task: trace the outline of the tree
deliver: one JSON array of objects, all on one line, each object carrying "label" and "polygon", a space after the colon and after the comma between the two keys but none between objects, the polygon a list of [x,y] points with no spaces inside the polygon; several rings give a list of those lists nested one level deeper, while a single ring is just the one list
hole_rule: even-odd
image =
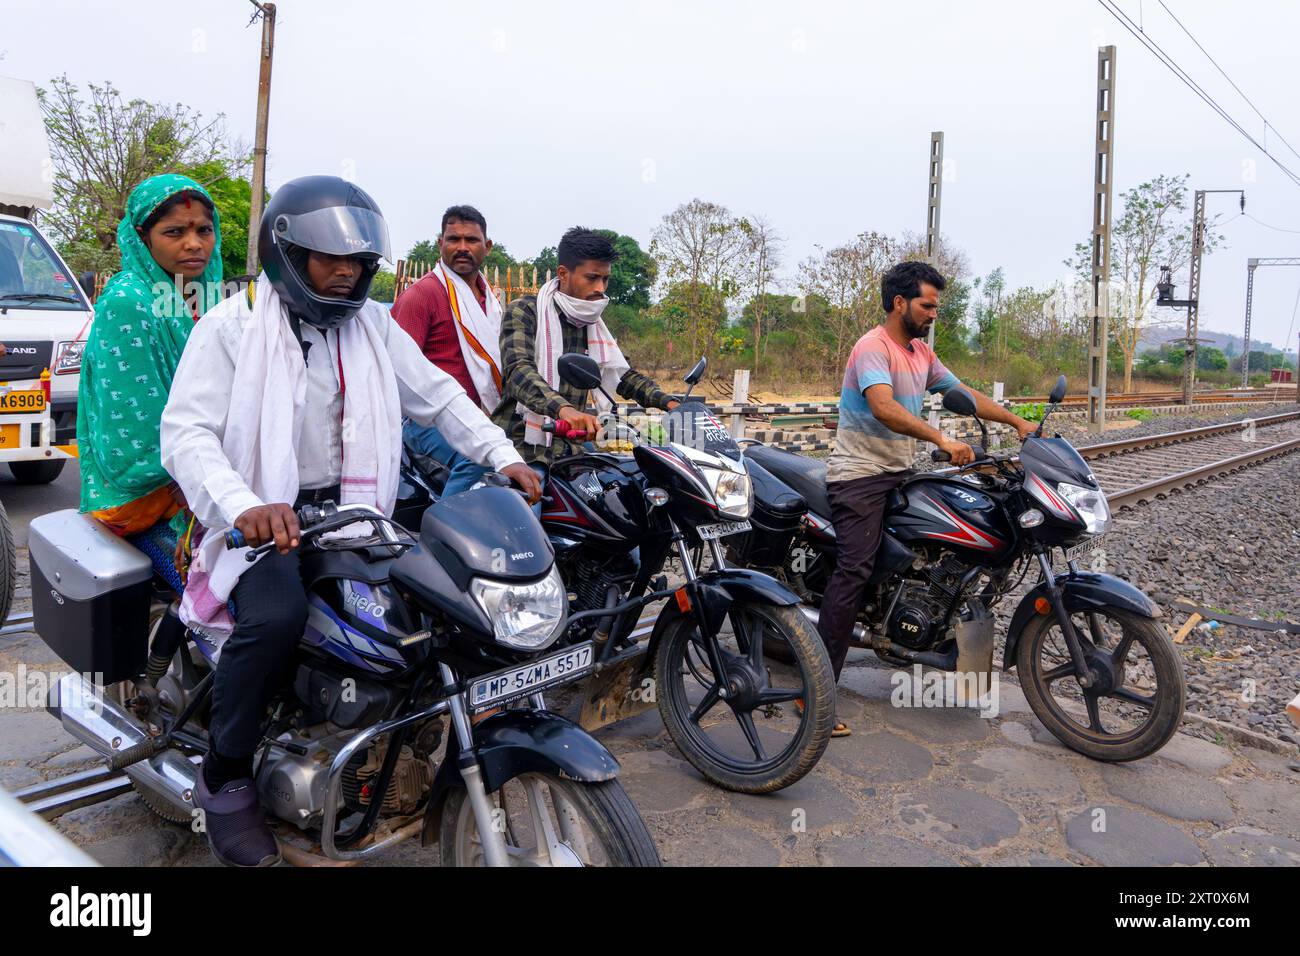
[{"label": "tree", "polygon": [[[1160,175],[1120,194],[1123,214],[1112,226],[1109,290],[1111,335],[1124,355],[1124,392],[1132,389],[1132,369],[1144,328],[1154,324],[1155,287],[1162,267],[1168,266],[1176,276],[1189,266],[1191,254],[1191,228],[1187,215],[1187,184],[1189,173],[1178,176]],[[1074,267],[1085,290],[1091,281],[1091,245],[1089,241],[1076,246],[1074,259],[1065,263]],[[1212,220],[1206,223],[1203,244],[1205,253],[1212,252],[1222,238]],[[1087,295],[1080,295],[1081,305],[1086,309]]]},{"label": "tree", "polygon": [[[227,177],[218,160],[197,166],[192,174],[196,181],[207,182],[207,189],[219,213],[222,237],[221,252],[224,276],[228,279],[246,274],[247,265],[248,231],[251,212],[251,185],[247,179]],[[264,199],[269,199],[269,193]]]},{"label": "tree", "polygon": [[222,113],[210,119],[182,104],[167,105],[136,98],[125,102],[113,84],[88,84],[89,100],[83,100],[78,87],[63,75],[51,81],[49,88],[38,90],[53,162],[53,207],[45,217],[71,270],[105,271],[118,268],[116,232],[132,190],[144,179],[167,171],[188,174],[206,187],[223,179],[240,177],[249,164],[248,151],[227,137]]},{"label": "tree", "polygon": [[373,278],[368,295],[370,299],[383,303],[390,303],[394,302],[396,276],[394,272],[384,269],[380,269]]},{"label": "tree", "polygon": [[431,266],[439,260],[440,256],[438,239],[422,240],[413,245],[407,255],[407,260],[411,262],[420,262]]},{"label": "tree", "polygon": [[[658,267],[655,259],[643,250],[635,239],[608,229],[597,229],[598,233],[609,239],[614,245],[617,257],[613,264],[607,294],[613,304],[625,305],[640,309],[648,308],[650,304],[650,294],[657,277]],[[549,250],[554,257],[555,251],[547,248],[542,251],[539,261]],[[544,270],[539,270],[539,275],[544,274]]]},{"label": "tree", "polygon": [[659,278],[671,289],[677,285],[685,333],[689,339],[692,354],[712,354],[726,309],[719,314],[714,304],[731,299],[738,290],[737,270],[746,240],[738,221],[726,207],[695,198],[664,216],[652,237],[650,252],[659,264]]},{"label": "tree", "polygon": [[864,232],[847,244],[824,252],[818,246],[818,253],[800,264],[801,288],[806,294],[820,296],[830,304],[829,326],[824,330],[821,352],[824,367],[829,375],[843,369],[853,344],[877,322],[883,311],[880,293],[882,276],[898,259],[896,243],[890,237],[874,232]]},{"label": "tree", "polygon": [[782,239],[764,217],[755,217],[739,222],[744,239],[739,272],[741,289],[751,294],[746,309],[750,311],[753,331],[753,366],[756,375],[760,367],[763,332],[770,298],[769,291],[776,286],[776,274],[781,265],[781,251]]},{"label": "tree", "polygon": [[549,274],[553,277],[558,271],[558,252],[556,247],[548,246],[543,248],[532,263],[538,272],[539,280]]}]

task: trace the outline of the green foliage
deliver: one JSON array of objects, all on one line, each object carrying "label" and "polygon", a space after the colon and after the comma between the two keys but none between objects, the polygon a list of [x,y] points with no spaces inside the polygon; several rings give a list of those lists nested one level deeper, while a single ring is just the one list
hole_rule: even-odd
[{"label": "green foliage", "polygon": [[1028,421],[1035,422],[1042,421],[1047,408],[1046,403],[1029,403],[1013,405],[1011,408],[1012,413]]},{"label": "green foliage", "polygon": [[221,219],[222,244],[221,253],[225,278],[230,279],[247,273],[248,230],[251,211],[251,185],[246,179],[229,177],[219,162],[209,162],[193,169],[188,174],[197,181],[204,183],[216,206]]},{"label": "green foliage", "polygon": [[1134,408],[1126,411],[1126,417],[1141,422],[1147,421],[1152,418],[1154,413],[1149,408]]},{"label": "green foliage", "polygon": [[[610,281],[607,292],[611,302],[643,309],[650,307],[650,293],[658,274],[658,267],[653,257],[643,251],[635,239],[608,229],[595,230],[607,238],[614,244],[618,257],[612,265]],[[543,250],[543,256],[548,252],[549,247]]]},{"label": "green foliage", "polygon": [[[72,271],[112,271],[118,267],[116,227],[124,216],[129,194],[141,181],[164,172],[188,174],[207,187],[226,179],[239,180],[248,164],[248,156],[236,152],[236,146],[227,138],[222,114],[210,119],[182,104],[156,103],[137,98],[125,101],[111,83],[87,84],[87,96],[64,74],[37,91],[53,161],[54,206],[42,217]],[[246,252],[246,212],[243,248],[239,250],[237,209],[230,214],[237,234],[222,245],[238,251],[241,263],[235,274],[244,273],[242,261]],[[229,189],[223,199],[237,205],[238,193]]]},{"label": "green foliage", "polygon": [[373,300],[383,303],[393,303],[394,297],[396,276],[394,272],[382,268],[373,278],[368,297]]},{"label": "green foliage", "polygon": [[406,257],[408,261],[425,263],[431,265],[437,262],[440,256],[437,238],[432,240],[421,240],[412,246]]},{"label": "green foliage", "polygon": [[1029,394],[1038,387],[1044,374],[1043,366],[1028,355],[1023,353],[1016,353],[1009,358],[1005,366],[1005,381],[1007,393],[1023,395]]},{"label": "green foliage", "polygon": [[938,316],[935,325],[935,350],[942,360],[949,361],[956,357],[969,355],[969,331],[964,321],[971,299],[971,287],[959,279],[954,279],[947,284],[941,298]]}]

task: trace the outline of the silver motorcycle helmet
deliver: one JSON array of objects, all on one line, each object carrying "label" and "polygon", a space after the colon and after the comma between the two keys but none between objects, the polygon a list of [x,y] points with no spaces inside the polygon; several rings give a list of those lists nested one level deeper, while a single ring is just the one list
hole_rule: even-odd
[{"label": "silver motorcycle helmet", "polygon": [[[362,309],[381,259],[391,260],[388,226],[377,204],[364,190],[337,176],[309,176],[291,180],[277,190],[266,207],[259,229],[258,254],[269,281],[291,313],[302,321],[322,330],[338,328]],[[362,273],[348,298],[321,295],[313,288],[307,273],[307,260],[311,251],[337,256],[357,257],[363,263]]]}]

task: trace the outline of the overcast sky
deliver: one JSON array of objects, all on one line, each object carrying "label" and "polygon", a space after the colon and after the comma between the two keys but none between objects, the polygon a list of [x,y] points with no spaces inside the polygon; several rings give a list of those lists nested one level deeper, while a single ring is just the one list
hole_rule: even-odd
[{"label": "overcast sky", "polygon": [[[532,256],[573,224],[615,228],[645,243],[662,215],[696,196],[768,218],[785,238],[786,282],[793,288],[798,260],[866,231],[923,230],[929,132],[945,130],[949,175],[943,190],[942,231],[968,254],[977,275],[1003,265],[1009,288],[1063,278],[1062,261],[1090,230],[1096,50],[1101,43],[1118,45],[1115,194],[1159,173],[1191,173],[1193,187],[1248,190],[1247,214],[1288,233],[1237,216],[1236,197],[1210,196],[1210,211],[1224,214],[1227,246],[1205,260],[1202,327],[1241,334],[1247,257],[1300,256],[1300,188],[1199,100],[1093,0],[1041,2],[640,2],[451,4],[392,0],[281,0],[270,113],[268,185],[311,173],[347,174],[377,198],[389,222],[396,254],[437,232],[440,213],[450,203],[470,202],[486,213],[490,235],[517,257]],[[248,1],[5,0],[0,73],[44,83],[64,71],[74,82],[112,80],[125,96],[182,102],[209,114],[225,112],[230,131],[252,142],[260,29],[248,26]],[[1300,149],[1299,4],[1295,2],[1164,0],[1283,137]],[[1154,0],[1117,2],[1258,139],[1264,125]],[[1293,349],[1300,268],[1257,272],[1254,334]],[[1270,132],[1270,150],[1297,172],[1300,161]]]}]

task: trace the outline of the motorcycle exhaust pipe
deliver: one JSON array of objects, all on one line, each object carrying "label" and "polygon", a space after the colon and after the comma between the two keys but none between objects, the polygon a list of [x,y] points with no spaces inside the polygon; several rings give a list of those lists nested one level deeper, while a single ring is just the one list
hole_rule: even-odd
[{"label": "motorcycle exhaust pipe", "polygon": [[[47,711],[60,721],[65,731],[106,758],[149,740],[149,735],[140,723],[104,697],[103,691],[74,672],[63,676],[52,689]],[[152,757],[132,764],[124,769],[124,773],[135,783],[160,799],[182,819],[190,819],[194,808],[193,791],[197,775],[197,765],[175,750],[166,750]]]},{"label": "motorcycle exhaust pipe", "polygon": [[[875,647],[869,632],[862,623],[854,622],[851,643],[858,646],[871,648]],[[801,604],[800,609],[805,616],[816,628],[819,624],[819,610],[806,604]]]},{"label": "motorcycle exhaust pipe", "polygon": [[[871,634],[862,624],[855,622],[852,639],[855,645],[883,652],[911,663],[946,671],[982,673],[989,677],[992,671],[994,619],[987,611],[982,611],[982,615],[970,621],[960,621],[956,627],[956,648],[945,654],[910,649],[888,640]],[[819,620],[819,610],[802,604],[801,609],[807,618],[816,626]]]}]

